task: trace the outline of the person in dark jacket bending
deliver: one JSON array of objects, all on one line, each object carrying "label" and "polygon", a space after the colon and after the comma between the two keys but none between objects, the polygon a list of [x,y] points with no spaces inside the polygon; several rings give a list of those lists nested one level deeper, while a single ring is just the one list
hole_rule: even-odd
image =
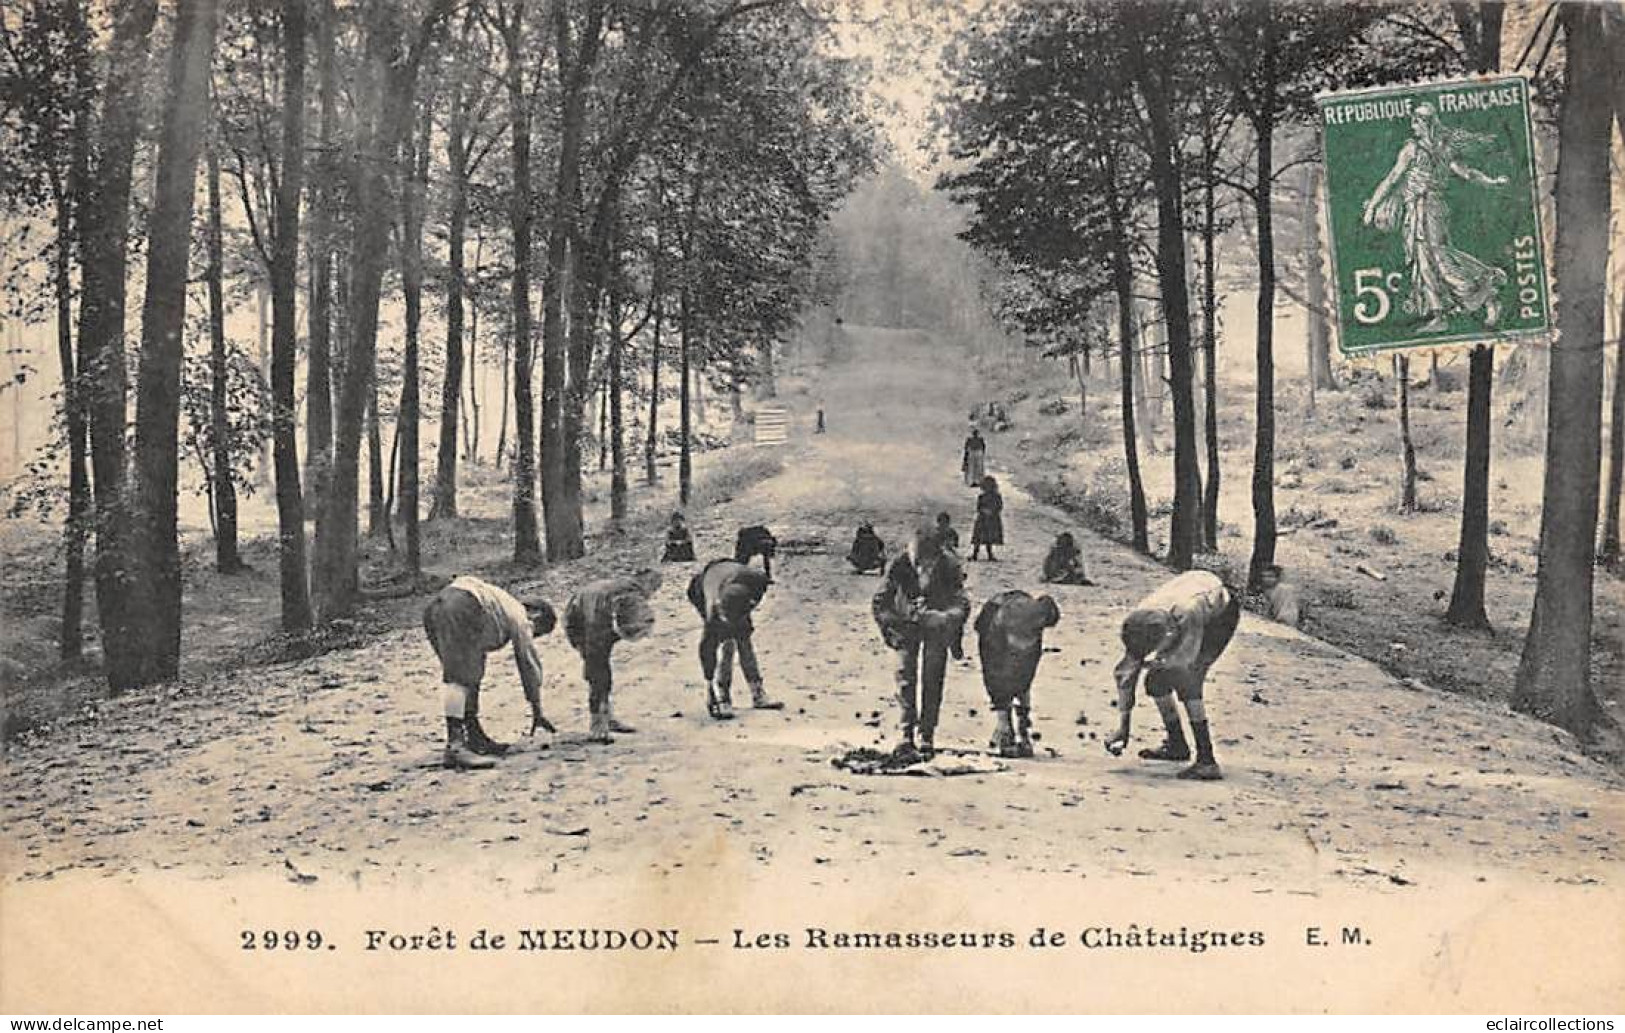
[{"label": "person in dark jacket bending", "polygon": [[567,640],[583,658],[590,719],[589,742],[612,743],[612,733],[629,734],[637,730],[614,719],[611,701],[612,681],[611,652],[617,641],[641,639],[653,628],[654,616],[648,600],[660,588],[661,576],[657,570],[643,570],[632,576],[599,579],[582,586],[568,601],[563,624]]},{"label": "person in dark jacket bending", "polygon": [[1043,579],[1047,583],[1088,586],[1095,584],[1089,579],[1081,552],[1071,532],[1062,532],[1057,537],[1045,558],[1042,571]]},{"label": "person in dark jacket bending", "polygon": [[687,595],[705,623],[699,647],[699,657],[707,688],[707,711],[715,720],[729,720],[734,717],[731,695],[733,661],[736,653],[744,676],[751,689],[753,708],[770,710],[783,709],[784,704],[770,698],[766,692],[752,640],[753,630],[752,613],[765,594],[770,582],[767,573],[734,560],[720,559],[709,562],[690,582]]},{"label": "person in dark jacket bending", "polygon": [[1034,597],[1020,590],[1005,591],[985,602],[975,622],[984,684],[997,722],[990,746],[1002,757],[1032,757],[1030,687],[1042,658],[1044,630],[1057,625],[1061,613],[1051,596]]}]

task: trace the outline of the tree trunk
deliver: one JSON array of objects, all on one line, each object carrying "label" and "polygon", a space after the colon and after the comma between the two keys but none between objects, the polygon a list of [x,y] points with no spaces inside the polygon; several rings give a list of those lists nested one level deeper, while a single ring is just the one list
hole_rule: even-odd
[{"label": "tree trunk", "polygon": [[[658,472],[656,466],[660,404],[660,376],[661,368],[663,300],[662,292],[664,288],[657,273],[656,282],[653,288],[655,292],[652,333],[650,398],[648,424],[644,452],[645,480],[650,486],[658,482]],[[663,263],[663,254],[657,246],[656,263]]]},{"label": "tree trunk", "polygon": [[279,572],[283,631],[301,632],[313,625],[307,573],[304,506],[299,464],[296,389],[297,345],[297,267],[299,251],[299,210],[304,174],[304,78],[306,31],[305,0],[284,0],[282,7],[285,65],[283,76],[281,179],[278,184],[271,274],[273,312],[271,385],[273,408],[272,430],[279,532]]},{"label": "tree trunk", "polygon": [[[530,109],[525,90],[522,41],[526,2],[515,0],[511,22],[503,26],[506,56],[506,81],[511,117],[513,188],[511,192],[509,215],[513,249],[512,294],[513,368],[513,394],[516,428],[516,452],[512,469],[514,541],[513,558],[517,564],[534,564],[542,558],[535,500],[536,485],[535,418],[532,391],[532,339],[530,281],[532,210]],[[543,401],[544,421],[547,415],[550,359],[546,352],[552,346],[544,316]],[[548,278],[544,286],[544,312],[557,308],[552,272],[554,243],[550,241]],[[544,426],[544,460],[556,451],[555,443],[548,440]],[[553,236],[561,248],[564,242],[560,227],[553,227]],[[544,473],[543,494],[549,489]]]},{"label": "tree trunk", "polygon": [[[270,298],[263,284],[257,284],[255,290],[257,319],[256,356],[262,382],[268,386],[271,381],[271,349],[270,345],[271,315]],[[254,475],[256,486],[263,491],[272,489],[274,468],[274,443],[272,438],[268,437],[262,440],[260,461],[256,465]]]},{"label": "tree trunk", "polygon": [[1322,242],[1319,220],[1318,192],[1321,188],[1322,176],[1320,165],[1312,163],[1306,167],[1304,192],[1305,287],[1307,334],[1307,378],[1312,400],[1316,391],[1334,392],[1339,389],[1332,369],[1330,355],[1330,330],[1327,319],[1326,286],[1322,261]]},{"label": "tree trunk", "polygon": [[1622,297],[1620,317],[1616,324],[1616,341],[1609,438],[1609,461],[1601,548],[1598,559],[1609,569],[1618,572],[1621,564],[1621,502],[1622,484],[1625,480],[1625,297]]},{"label": "tree trunk", "polygon": [[691,278],[692,266],[688,252],[692,242],[685,241],[684,278],[679,299],[679,348],[680,408],[679,449],[679,498],[682,505],[688,506],[691,496],[692,472],[691,440],[692,430],[691,395],[691,358],[693,322]]},{"label": "tree trunk", "polygon": [[1112,184],[1113,196],[1107,198],[1112,246],[1112,271],[1118,316],[1121,417],[1126,469],[1129,482],[1132,545],[1137,551],[1149,555],[1148,514],[1138,456],[1135,405],[1135,333],[1133,299],[1133,278],[1124,200],[1116,194],[1117,176],[1115,158],[1108,153],[1108,181]]},{"label": "tree trunk", "polygon": [[1491,459],[1491,400],[1494,371],[1494,348],[1488,344],[1474,347],[1470,357],[1462,513],[1455,578],[1446,621],[1459,626],[1486,629],[1490,627],[1485,604],[1486,580],[1489,556],[1488,535],[1488,493]]},{"label": "tree trunk", "polygon": [[89,419],[93,491],[96,511],[96,595],[106,674],[114,691],[137,684],[135,654],[139,646],[128,602],[133,531],[127,498],[126,399],[128,378],[124,346],[130,201],[134,151],[140,127],[142,85],[147,65],[147,42],[156,14],[156,0],[127,0],[114,10],[114,36],[109,50],[108,77],[103,90],[97,166],[87,178],[88,197],[78,222],[81,264],[78,358],[80,397]]},{"label": "tree trunk", "polygon": [[1203,329],[1204,427],[1206,454],[1206,473],[1204,484],[1202,539],[1205,550],[1211,552],[1218,549],[1218,510],[1222,475],[1217,420],[1216,339],[1217,314],[1215,241],[1217,236],[1215,187],[1213,163],[1218,159],[1210,147],[1205,158],[1202,239],[1203,286],[1202,307]]},{"label": "tree trunk", "polygon": [[210,432],[212,451],[209,464],[212,511],[215,519],[216,567],[222,574],[232,574],[244,569],[238,550],[238,511],[231,453],[227,355],[223,282],[223,237],[218,146],[212,134],[207,149],[207,258],[206,278],[209,307],[210,363],[211,387]]},{"label": "tree trunk", "polygon": [[[576,281],[586,271],[577,269],[578,276],[566,277],[569,263],[582,257],[573,253],[572,242],[579,240],[581,155],[586,127],[588,90],[600,43],[604,7],[592,4],[572,52],[569,5],[561,5],[553,12],[557,58],[562,80],[553,216],[548,243],[543,303],[542,406],[542,483],[547,554],[551,561],[580,557],[584,548],[581,506],[579,429],[585,385],[572,375],[572,337],[581,332],[591,336],[591,327],[579,327],[576,321],[585,315],[576,302],[582,289]],[[570,328],[566,331],[564,305],[571,298]],[[527,413],[517,415],[523,427]]]},{"label": "tree trunk", "polygon": [[[1152,69],[1142,72],[1152,147],[1151,177],[1157,201],[1158,221],[1157,268],[1162,297],[1170,385],[1173,397],[1174,439],[1174,494],[1167,561],[1175,570],[1189,570],[1200,538],[1200,485],[1197,464],[1192,389],[1189,304],[1183,234],[1180,173],[1173,121],[1173,101],[1168,71]],[[1265,226],[1260,227],[1261,240],[1266,237]],[[1265,339],[1265,327],[1260,327],[1260,338]]]},{"label": "tree trunk", "polygon": [[1400,504],[1400,512],[1411,513],[1417,509],[1417,493],[1416,458],[1410,422],[1409,359],[1403,355],[1395,355],[1394,360],[1394,370],[1397,382],[1398,396],[1398,421],[1400,436],[1402,463],[1402,488]]},{"label": "tree trunk", "polygon": [[446,340],[435,483],[429,520],[457,517],[457,451],[464,362],[463,349],[465,276],[464,249],[469,206],[467,193],[469,160],[467,143],[469,114],[465,87],[460,73],[454,82],[450,103],[451,119],[446,142],[449,184],[448,213],[448,267],[445,281],[446,309]]},{"label": "tree trunk", "polygon": [[59,655],[64,662],[76,661],[82,656],[83,626],[84,555],[91,517],[92,501],[88,465],[86,420],[77,376],[72,327],[73,309],[72,263],[75,226],[74,198],[82,188],[88,160],[88,110],[81,101],[74,112],[70,183],[66,189],[53,172],[52,181],[57,233],[53,264],[58,356],[62,381],[64,421],[68,447],[69,506],[64,533],[64,590]]},{"label": "tree trunk", "polygon": [[389,517],[386,502],[386,469],[382,441],[381,416],[379,410],[379,394],[375,374],[371,379],[366,407],[368,459],[368,535],[374,537],[382,536],[387,532]]},{"label": "tree trunk", "polygon": [[[617,288],[612,288],[609,352],[608,360],[609,434],[611,457],[611,518],[618,528],[624,520],[628,512],[627,497],[628,490],[625,447],[622,390],[624,340],[622,302]],[[611,283],[617,282],[618,276],[612,272]]]},{"label": "tree trunk", "polygon": [[130,562],[136,573],[130,587],[131,619],[136,634],[129,665],[114,674],[116,687],[151,684],[178,675],[181,638],[181,574],[177,533],[178,419],[188,268],[198,160],[208,119],[208,78],[214,48],[217,10],[214,0],[180,0],[177,9],[148,231],[146,293],[143,311],[134,449],[134,521]]},{"label": "tree trunk", "polygon": [[[405,312],[403,376],[396,434],[400,454],[398,512],[404,526],[406,570],[414,581],[421,572],[419,464],[420,460],[420,341],[423,283],[423,212],[427,191],[431,136],[431,104],[425,104],[419,136],[406,174],[403,195],[402,285]],[[451,452],[455,455],[455,431],[453,427]]]},{"label": "tree trunk", "polygon": [[[332,455],[334,386],[332,373],[333,275],[331,200],[327,171],[313,181],[308,245],[310,269],[306,406],[306,487],[311,499],[323,498]],[[324,0],[318,7],[317,31],[320,120],[318,148],[323,155],[332,153],[336,122],[335,16],[329,0]]]},{"label": "tree trunk", "polygon": [[[1489,556],[1488,517],[1492,427],[1491,420],[1495,353],[1493,345],[1479,345],[1470,355],[1467,422],[1465,436],[1462,512],[1454,584],[1445,620],[1457,626],[1489,629],[1485,600]],[[1475,58],[1478,72],[1494,72],[1500,65],[1500,40],[1504,6],[1494,2],[1478,4],[1479,20],[1475,27],[1462,7],[1455,8],[1469,48],[1477,51]],[[1435,351],[1433,377],[1435,389],[1440,388]]]},{"label": "tree trunk", "polygon": [[1610,235],[1610,97],[1599,85],[1609,81],[1621,42],[1604,33],[1605,7],[1572,3],[1560,9],[1567,49],[1566,86],[1559,131],[1560,153],[1556,190],[1557,228],[1558,337],[1550,349],[1550,381],[1542,517],[1535,601],[1511,705],[1586,738],[1601,715],[1589,682],[1593,612],[1594,551],[1600,483],[1605,278]]},{"label": "tree trunk", "polygon": [[1263,17],[1262,81],[1259,86],[1258,108],[1253,119],[1256,141],[1254,201],[1258,255],[1258,287],[1256,313],[1255,361],[1256,365],[1255,434],[1251,495],[1254,520],[1254,536],[1248,571],[1248,588],[1257,588],[1264,569],[1275,562],[1277,531],[1274,490],[1275,418],[1273,336],[1276,284],[1274,253],[1272,196],[1276,50],[1275,16],[1267,11]]}]

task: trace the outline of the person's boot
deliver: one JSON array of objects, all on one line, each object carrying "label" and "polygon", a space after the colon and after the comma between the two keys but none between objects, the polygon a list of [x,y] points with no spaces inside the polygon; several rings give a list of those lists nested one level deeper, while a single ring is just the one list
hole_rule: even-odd
[{"label": "person's boot", "polygon": [[922,759],[929,760],[935,756],[936,752],[934,744],[934,729],[921,728],[919,738],[919,753]]},{"label": "person's boot", "polygon": [[1192,721],[1192,729],[1197,747],[1197,757],[1195,763],[1179,773],[1178,778],[1196,780],[1221,780],[1223,775],[1213,756],[1209,726],[1207,722],[1198,722]]},{"label": "person's boot", "polygon": [[485,756],[502,756],[508,753],[511,748],[510,744],[498,742],[491,739],[483,729],[477,713],[465,715],[464,724],[468,748],[474,753]]},{"label": "person's boot", "polygon": [[481,756],[472,751],[468,744],[466,727],[464,719],[447,716],[446,720],[447,732],[447,741],[444,753],[444,766],[453,769],[488,769],[495,767],[495,762],[488,757]]},{"label": "person's boot", "polygon": [[782,710],[786,706],[783,702],[772,699],[766,692],[762,682],[758,681],[751,684],[752,703],[753,709],[770,710]]},{"label": "person's boot", "polygon": [[919,759],[919,751],[916,744],[914,726],[905,723],[901,726],[900,731],[899,741],[892,751],[895,758],[910,763]]},{"label": "person's boot", "polygon": [[588,741],[597,744],[609,744],[615,742],[611,733],[611,720],[607,711],[600,711],[591,714]]},{"label": "person's boot", "polygon": [[732,720],[735,716],[732,708],[730,687],[717,685],[708,689],[707,700],[707,709],[710,717],[719,721]]},{"label": "person's boot", "polygon": [[1023,758],[1031,758],[1036,754],[1031,740],[1031,729],[1030,710],[1018,706],[1015,710],[1015,730],[1016,734],[1015,749],[1015,756]]},{"label": "person's boot", "polygon": [[606,703],[605,711],[610,732],[618,734],[635,734],[637,729],[619,720],[614,716],[612,707]]},{"label": "person's boot", "polygon": [[1141,759],[1172,761],[1181,761],[1190,760],[1191,754],[1177,711],[1170,716],[1164,716],[1166,735],[1163,744],[1156,748],[1141,749],[1138,754]]},{"label": "person's boot", "polygon": [[1015,757],[1015,734],[1012,726],[1010,712],[1006,710],[999,710],[995,712],[996,723],[994,733],[989,745],[992,750],[1002,757]]}]

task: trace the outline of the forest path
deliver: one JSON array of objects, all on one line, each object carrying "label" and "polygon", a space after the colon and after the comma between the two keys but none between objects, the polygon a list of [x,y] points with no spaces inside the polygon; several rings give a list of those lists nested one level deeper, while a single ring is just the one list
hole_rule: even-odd
[{"label": "forest path", "polygon": [[[876,578],[851,575],[842,559],[857,521],[867,516],[894,547],[916,521],[947,509],[967,543],[974,498],[957,474],[968,397],[962,357],[923,333],[846,328],[844,357],[820,383],[831,431],[791,445],[785,471],[695,521],[701,559],[727,551],[734,526],[765,521],[787,546],[758,619],[758,646],[770,690],[790,706],[717,725],[705,717],[684,567],[667,567],[652,638],[617,648],[616,712],[641,730],[604,748],[582,742],[587,720],[578,660],[557,633],[542,641],[545,709],[562,731],[550,744],[530,739],[492,771],[463,773],[439,769],[438,667],[419,629],[407,628],[361,649],[237,674],[190,691],[105,708],[103,718],[9,750],[0,800],[7,881],[87,874],[226,877],[234,874],[419,885],[444,873],[471,884],[547,893],[595,887],[623,896],[687,879],[829,889],[939,872],[976,879],[1039,871],[1061,878],[1153,875],[1180,883],[1227,883],[1261,893],[1505,881],[1616,884],[1622,875],[1625,798],[1618,778],[1548,726],[1476,702],[1401,686],[1374,665],[1248,614],[1208,684],[1222,783],[1178,782],[1175,767],[1132,759],[1160,734],[1154,708],[1142,699],[1130,753],[1112,759],[1095,738],[1114,723],[1111,671],[1122,612],[1168,572],[1007,488],[1007,545],[997,563],[967,564],[973,603],[1013,586],[1034,589],[1045,546],[1064,527],[1081,536],[1098,587],[1055,589],[1063,614],[1034,687],[1040,757],[957,777],[856,777],[829,764],[846,747],[890,741],[895,719],[890,659],[868,617]],[[950,668],[939,746],[972,752],[985,746],[992,721],[973,658]],[[512,663],[494,656],[485,694],[486,726],[503,738],[526,724]],[[585,568],[550,571],[559,600]],[[997,436],[989,464],[1000,473]]]}]

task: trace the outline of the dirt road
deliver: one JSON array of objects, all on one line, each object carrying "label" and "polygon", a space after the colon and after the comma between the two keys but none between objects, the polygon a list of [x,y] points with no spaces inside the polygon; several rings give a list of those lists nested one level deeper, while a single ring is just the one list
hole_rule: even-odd
[{"label": "dirt road", "polygon": [[[5,871],[24,881],[84,868],[135,876],[158,868],[217,875],[233,868],[350,877],[474,870],[495,884],[556,891],[586,881],[721,865],[815,886],[861,881],[873,860],[905,875],[926,869],[1114,873],[1310,890],[1328,879],[1395,886],[1504,871],[1560,882],[1619,879],[1625,804],[1617,779],[1549,727],[1469,701],[1406,689],[1368,663],[1249,615],[1210,681],[1210,708],[1226,782],[1179,783],[1172,767],[1106,756],[1096,736],[1111,726],[1115,627],[1124,608],[1165,573],[1149,561],[1084,535],[1097,588],[1060,588],[1062,617],[1035,687],[1041,757],[997,771],[949,778],[859,778],[830,767],[841,749],[891,737],[895,720],[889,662],[867,615],[875,579],[849,574],[841,558],[860,515],[897,543],[916,518],[948,510],[967,539],[973,499],[957,478],[964,396],[956,358],[919,333],[850,330],[851,358],[822,384],[831,433],[807,440],[786,471],[698,522],[701,558],[725,551],[732,526],[766,521],[789,545],[757,624],[769,687],[791,707],[720,725],[706,719],[694,650],[696,619],[682,595],[687,568],[668,567],[656,636],[617,652],[617,710],[640,730],[609,747],[589,747],[578,663],[557,634],[544,642],[546,710],[564,732],[551,744],[534,739],[490,773],[440,771],[435,662],[419,631],[410,628],[365,648],[107,707],[102,719],[11,750],[4,779]],[[972,600],[1034,582],[1042,550],[1064,520],[1011,491],[1001,562],[968,564]],[[970,751],[985,745],[991,722],[974,660],[951,667],[940,743]],[[506,662],[491,665],[486,724],[510,736],[525,724],[516,678]],[[1136,746],[1157,737],[1155,710],[1141,702]],[[579,568],[550,573],[561,595]]]}]

